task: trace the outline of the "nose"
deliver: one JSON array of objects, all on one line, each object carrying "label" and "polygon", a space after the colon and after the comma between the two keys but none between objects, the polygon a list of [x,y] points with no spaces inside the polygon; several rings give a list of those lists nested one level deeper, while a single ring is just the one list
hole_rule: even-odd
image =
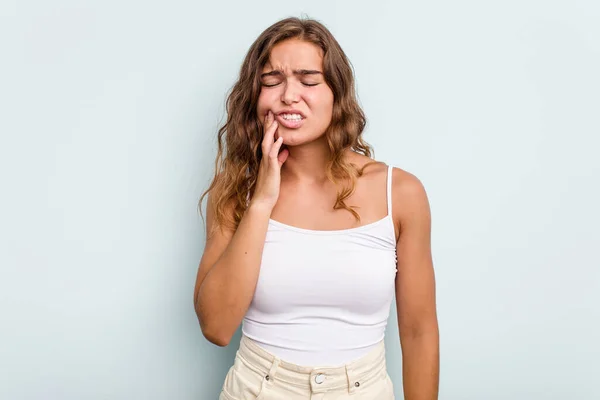
[{"label": "nose", "polygon": [[294,83],[289,82],[285,84],[281,97],[281,101],[286,104],[291,104],[299,101],[299,95]]}]

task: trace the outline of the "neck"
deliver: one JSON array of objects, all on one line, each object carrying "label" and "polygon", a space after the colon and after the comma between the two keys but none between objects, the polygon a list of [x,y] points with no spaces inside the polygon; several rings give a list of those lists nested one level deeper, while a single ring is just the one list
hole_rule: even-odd
[{"label": "neck", "polygon": [[324,135],[322,137],[312,142],[297,146],[292,146],[288,147],[289,155],[282,167],[282,179],[308,184],[323,183],[328,180],[325,173],[327,164],[330,159],[330,151]]}]

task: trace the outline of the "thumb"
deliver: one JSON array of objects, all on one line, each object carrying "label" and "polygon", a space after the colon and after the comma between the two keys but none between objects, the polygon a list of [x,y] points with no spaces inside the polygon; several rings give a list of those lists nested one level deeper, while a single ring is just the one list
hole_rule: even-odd
[{"label": "thumb", "polygon": [[278,155],[278,163],[280,167],[284,164],[287,159],[289,155],[289,150],[286,148],[284,148]]}]

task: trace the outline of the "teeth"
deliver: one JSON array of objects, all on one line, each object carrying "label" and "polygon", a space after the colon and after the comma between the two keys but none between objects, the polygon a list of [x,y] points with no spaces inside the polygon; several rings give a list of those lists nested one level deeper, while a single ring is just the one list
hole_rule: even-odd
[{"label": "teeth", "polygon": [[282,114],[282,118],[286,120],[300,120],[302,119],[301,115],[297,114]]}]

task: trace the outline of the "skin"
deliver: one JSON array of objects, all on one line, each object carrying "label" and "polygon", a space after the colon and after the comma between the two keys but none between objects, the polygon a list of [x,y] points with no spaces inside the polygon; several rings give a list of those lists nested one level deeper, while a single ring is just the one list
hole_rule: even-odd
[{"label": "skin", "polygon": [[[356,207],[362,219],[358,222],[348,211],[331,209],[338,190],[324,175],[329,154],[324,134],[331,120],[334,96],[321,74],[296,74],[298,70],[322,71],[322,52],[316,45],[291,38],[272,48],[269,62],[260,73],[265,75],[257,107],[257,114],[265,126],[262,148],[265,155],[260,168],[256,192],[236,232],[223,230],[208,239],[198,272],[194,300],[203,333],[208,340],[222,346],[227,345],[249,307],[256,285],[269,218],[304,229],[325,230],[347,229],[371,223],[383,218],[387,212],[385,187],[388,167],[382,163],[369,164],[357,182],[355,192],[347,200],[348,205]],[[431,251],[431,215],[426,191],[417,177],[401,169],[394,167],[392,177],[392,214],[397,242],[398,270],[395,281],[400,343],[403,355],[403,384],[405,400],[429,400],[438,398],[439,366],[439,334],[436,311],[435,282]],[[288,129],[274,121],[272,114],[291,108],[299,110],[307,117],[300,129]],[[344,156],[359,167],[374,160],[349,150]],[[207,213],[207,232],[213,227],[214,216],[210,195]]]},{"label": "skin", "polygon": [[[316,45],[295,39],[291,39],[280,43],[272,49],[270,59],[261,73],[262,77],[261,81],[262,85],[257,107],[257,115],[264,121],[267,112],[271,111],[275,113],[292,108],[301,111],[306,117],[303,126],[299,129],[288,129],[280,124],[275,134],[275,138],[282,137],[285,145],[289,151],[289,156],[281,174],[289,173],[302,181],[319,179],[323,180],[325,176],[323,167],[329,156],[324,134],[331,120],[334,100],[332,91],[326,83],[322,74],[322,52]],[[321,72],[310,74],[293,74],[300,70]]]}]

